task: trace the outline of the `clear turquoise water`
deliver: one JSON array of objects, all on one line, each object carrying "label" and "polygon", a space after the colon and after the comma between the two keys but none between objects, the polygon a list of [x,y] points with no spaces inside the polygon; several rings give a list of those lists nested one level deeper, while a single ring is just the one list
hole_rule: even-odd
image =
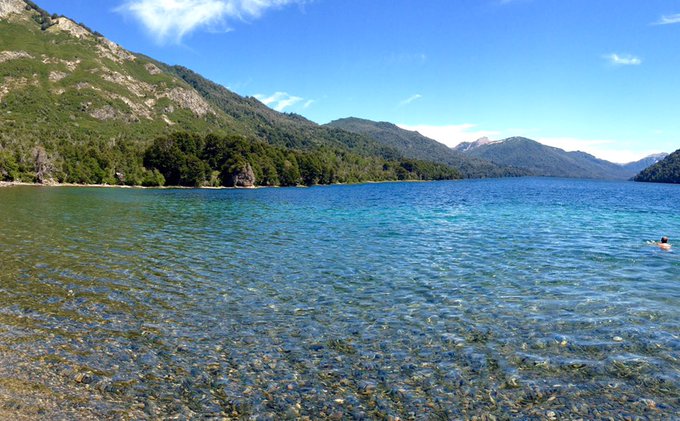
[{"label": "clear turquoise water", "polygon": [[[680,402],[680,186],[532,178],[428,183],[406,183],[258,190],[149,190],[17,187],[0,189],[0,415],[36,418],[228,418],[459,419],[485,414],[518,419],[636,418],[665,419],[679,416]],[[665,234],[677,241],[676,250],[667,253],[646,243]]]}]

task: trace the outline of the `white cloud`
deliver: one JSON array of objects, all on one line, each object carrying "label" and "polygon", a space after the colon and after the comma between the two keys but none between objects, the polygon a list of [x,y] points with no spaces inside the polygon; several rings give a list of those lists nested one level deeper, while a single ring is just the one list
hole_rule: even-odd
[{"label": "white cloud", "polygon": [[[254,95],[254,97],[266,105],[275,110],[281,112],[287,108],[292,106],[304,100],[303,98],[291,95],[285,92],[277,92],[272,95],[268,96],[260,94]],[[311,105],[310,101],[306,102],[305,106]]]},{"label": "white cloud", "polygon": [[312,104],[316,102],[315,100],[307,100],[303,106],[304,109],[309,108]]},{"label": "white cloud", "polygon": [[128,0],[115,10],[133,17],[142,23],[149,33],[160,43],[168,41],[180,42],[184,36],[199,28],[205,28],[212,29],[220,27],[226,29],[229,21],[258,18],[269,9],[276,8],[295,3],[300,4],[307,0]]},{"label": "white cloud", "polygon": [[422,98],[422,95],[418,94],[416,94],[404,100],[400,101],[399,105],[402,106],[403,106],[407,105],[413,102]]},{"label": "white cloud", "polygon": [[621,55],[614,53],[604,56],[605,59],[609,60],[611,64],[618,65],[639,65],[643,62],[640,58],[630,55]]},{"label": "white cloud", "polygon": [[473,141],[482,137],[495,137],[501,134],[497,131],[473,130],[477,126],[473,124],[447,125],[443,126],[423,125],[414,125],[396,124],[401,128],[407,130],[416,131],[425,136],[438,141],[450,147],[453,147],[462,142],[467,141]]},{"label": "white cloud", "polygon": [[653,24],[660,25],[676,24],[680,23],[680,14],[675,14],[671,15],[665,15],[660,18],[659,21],[658,21]]}]

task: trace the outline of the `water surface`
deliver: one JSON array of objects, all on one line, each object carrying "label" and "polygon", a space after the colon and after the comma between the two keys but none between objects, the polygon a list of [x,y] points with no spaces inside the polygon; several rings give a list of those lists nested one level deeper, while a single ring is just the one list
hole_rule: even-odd
[{"label": "water surface", "polygon": [[[16,187],[0,189],[0,416],[39,418],[208,418],[461,419],[483,414],[516,419],[674,418],[680,410],[680,187],[667,185],[529,178],[428,183],[406,183],[254,190],[154,190]],[[676,240],[676,250],[667,253],[645,243],[664,235]]]}]

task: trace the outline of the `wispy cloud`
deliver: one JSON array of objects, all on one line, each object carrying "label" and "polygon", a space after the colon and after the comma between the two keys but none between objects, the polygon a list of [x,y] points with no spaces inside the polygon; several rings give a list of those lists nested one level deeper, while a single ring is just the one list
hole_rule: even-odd
[{"label": "wispy cloud", "polygon": [[450,147],[455,146],[464,141],[473,141],[483,137],[496,137],[500,135],[499,131],[480,130],[476,129],[477,126],[473,124],[447,125],[440,126],[430,125],[414,125],[398,124],[399,127],[406,130],[416,131],[425,136],[438,141]]},{"label": "wispy cloud", "polygon": [[404,100],[400,101],[399,105],[401,106],[405,106],[409,104],[422,98],[422,95],[418,94],[416,94]]},{"label": "wispy cloud", "polygon": [[[304,101],[304,98],[299,97],[291,95],[285,92],[277,92],[269,96],[258,94],[253,96],[266,105],[275,110],[281,112],[287,108]],[[305,108],[309,106],[314,101],[312,100],[305,102]]]},{"label": "wispy cloud", "polygon": [[183,37],[195,30],[201,28],[213,29],[220,28],[224,30],[228,29],[229,21],[255,19],[263,15],[267,10],[281,7],[291,4],[302,4],[309,0],[128,0],[114,10],[137,19],[153,37],[160,43],[171,41],[179,43]]},{"label": "wispy cloud", "polygon": [[624,55],[621,55],[614,53],[603,56],[608,60],[611,64],[619,66],[623,66],[638,65],[642,64],[642,60],[639,58],[628,54]]},{"label": "wispy cloud", "polygon": [[671,15],[663,15],[658,21],[653,24],[657,25],[661,25],[678,24],[680,23],[680,14],[673,14]]}]

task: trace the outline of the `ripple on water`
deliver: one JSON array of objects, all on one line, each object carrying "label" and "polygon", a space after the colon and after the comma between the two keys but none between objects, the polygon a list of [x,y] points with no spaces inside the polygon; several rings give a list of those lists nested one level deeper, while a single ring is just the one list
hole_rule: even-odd
[{"label": "ripple on water", "polygon": [[14,188],[0,191],[0,237],[3,241],[0,317],[0,417],[61,418],[167,418],[252,417],[258,419],[293,418],[385,418],[460,419],[488,413],[501,418],[538,419],[629,417],[670,418],[680,410],[680,318],[678,314],[680,260],[676,252],[662,253],[644,242],[663,233],[680,232],[678,210],[653,205],[680,195],[674,186],[565,180],[521,179],[246,191],[50,189]]}]

